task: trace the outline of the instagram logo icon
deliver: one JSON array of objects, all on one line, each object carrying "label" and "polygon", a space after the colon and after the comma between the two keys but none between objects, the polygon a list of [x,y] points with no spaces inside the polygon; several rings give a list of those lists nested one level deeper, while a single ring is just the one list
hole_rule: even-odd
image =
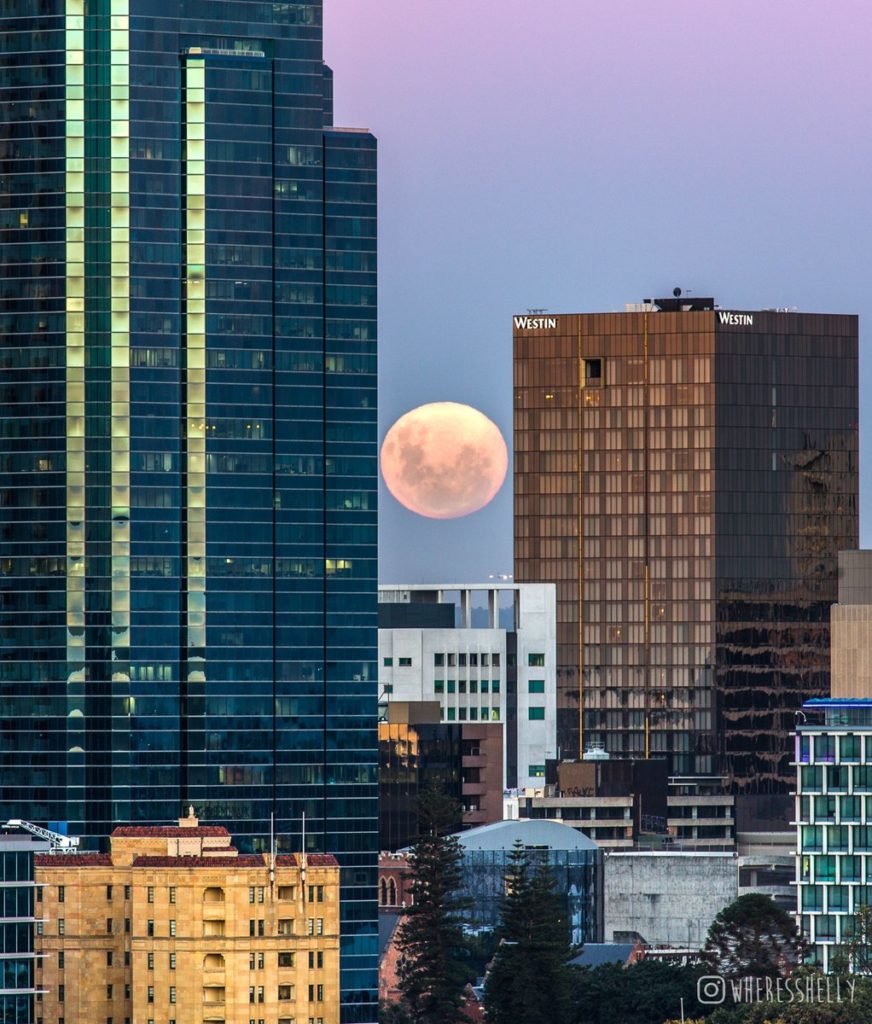
[{"label": "instagram logo icon", "polygon": [[699,1003],[703,1005],[720,1005],[725,1001],[726,995],[726,984],[724,978],[717,976],[703,976],[698,979],[697,986],[697,998]]}]

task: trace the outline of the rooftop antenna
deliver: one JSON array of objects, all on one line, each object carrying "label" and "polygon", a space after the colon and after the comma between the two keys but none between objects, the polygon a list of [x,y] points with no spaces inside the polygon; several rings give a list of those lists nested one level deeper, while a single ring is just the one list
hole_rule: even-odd
[{"label": "rooftop antenna", "polygon": [[542,308],[538,307],[534,308],[528,307],[527,309],[527,313],[532,315],[541,314],[548,312],[548,308]]}]

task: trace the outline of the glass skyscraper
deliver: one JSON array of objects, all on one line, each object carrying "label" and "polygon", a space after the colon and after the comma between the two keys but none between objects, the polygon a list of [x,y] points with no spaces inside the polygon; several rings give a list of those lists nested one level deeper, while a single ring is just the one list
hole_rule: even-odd
[{"label": "glass skyscraper", "polygon": [[171,822],[189,802],[204,821],[226,825],[248,850],[267,849],[273,823],[278,850],[300,849],[304,814],[308,850],[337,853],[343,866],[343,1019],[372,1021],[376,962],[377,745],[376,728],[376,146],[369,132],[332,128],[332,80],[322,60],[321,2],[261,3],[247,0],[1,0],[0,17],[2,302],[0,318],[3,412],[0,517],[0,816],[64,823],[93,847],[116,822]]},{"label": "glass skyscraper", "polygon": [[516,317],[514,334],[515,466],[515,580],[556,582],[557,589],[557,744],[564,758],[601,744],[614,757],[664,756],[674,777],[724,775],[753,815],[770,816],[765,807],[783,807],[794,776],[784,741],[804,700],[825,694],[829,685],[829,610],[837,595],[837,552],[857,545],[858,324],[855,316],[769,311],[737,312],[716,308],[713,299],[676,297],[641,303],[623,313]]}]

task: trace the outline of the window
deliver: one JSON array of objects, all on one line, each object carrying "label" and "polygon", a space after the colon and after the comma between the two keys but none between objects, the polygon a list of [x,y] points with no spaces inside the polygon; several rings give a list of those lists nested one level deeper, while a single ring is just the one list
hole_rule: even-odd
[{"label": "window", "polygon": [[172,938],[176,936],[176,919],[169,919],[169,934]]},{"label": "window", "polygon": [[527,663],[529,667],[544,667],[545,663],[545,657],[544,653],[534,653],[530,652],[528,655]]},{"label": "window", "polygon": [[528,766],[528,775],[537,778],[544,778],[545,774],[545,764],[534,764]]},{"label": "window", "polygon": [[491,692],[495,694],[500,692],[500,679],[493,679],[491,682]]},{"label": "window", "polygon": [[500,667],[500,662],[501,656],[499,652],[496,652],[491,655],[491,665],[494,667]]},{"label": "window", "polygon": [[434,653],[434,667],[444,667],[445,661],[445,657],[444,653]]},{"label": "window", "polygon": [[286,936],[293,935],[293,919],[279,919],[277,929],[279,935]]},{"label": "window", "polygon": [[447,721],[454,721],[456,717],[456,713],[454,708],[450,707],[447,710]]},{"label": "window", "polygon": [[176,904],[176,887],[172,885],[169,889],[169,904]]},{"label": "window", "polygon": [[485,694],[489,692],[489,681],[486,679],[481,679],[480,685],[481,693]]},{"label": "window", "polygon": [[65,967],[65,955],[64,951],[58,951],[58,969],[62,971]]},{"label": "window", "polygon": [[249,1000],[250,1004],[254,1004],[255,1000],[255,986],[249,986]]},{"label": "window", "polygon": [[59,1002],[65,1002],[65,986],[62,984],[58,986],[58,998]]},{"label": "window", "polygon": [[856,735],[841,736],[839,743],[840,749],[840,760],[843,762],[858,762],[860,759],[860,737]]},{"label": "window", "polygon": [[478,692],[478,685],[477,680],[473,679],[469,681],[469,693],[474,694]]},{"label": "window", "polygon": [[147,921],[147,936],[152,937],[154,936],[154,921],[151,919]]},{"label": "window", "polygon": [[447,689],[448,693],[456,693],[456,681],[449,679],[447,683]]},{"label": "window", "polygon": [[254,937],[256,933],[255,919],[249,919],[249,936]]},{"label": "window", "polygon": [[147,986],[147,1000],[150,1004],[154,1002],[154,986]]},{"label": "window", "polygon": [[314,935],[314,919],[310,918],[307,922],[307,933],[309,936]]},{"label": "window", "polygon": [[289,951],[280,951],[278,954],[278,967],[294,967],[294,953]]},{"label": "window", "polygon": [[316,935],[323,935],[323,919],[319,917],[316,921]]},{"label": "window", "polygon": [[393,667],[393,657],[383,657],[383,667]]},{"label": "window", "polygon": [[584,360],[584,382],[586,387],[601,387],[603,383],[603,360],[600,358],[590,358]]},{"label": "window", "polygon": [[544,720],[545,716],[545,707],[534,707],[532,706],[528,708],[528,720]]},{"label": "window", "polygon": [[411,657],[400,657],[399,660],[399,667],[412,667],[412,661]]},{"label": "window", "polygon": [[540,679],[530,679],[528,682],[528,692],[540,694],[544,694],[545,690],[545,681]]},{"label": "window", "polygon": [[814,744],[815,760],[819,762],[833,763],[835,760],[835,736],[825,734],[816,736]]},{"label": "window", "polygon": [[257,989],[257,999],[258,1003],[264,1003],[265,999],[265,995],[264,986],[260,985]]},{"label": "window", "polygon": [[434,682],[434,692],[440,694],[444,693],[444,680],[440,679],[436,679]]},{"label": "window", "polygon": [[147,886],[147,901],[150,905],[154,903],[154,886]]},{"label": "window", "polygon": [[294,999],[294,985],[280,985],[278,988],[278,997],[279,1001],[289,1001]]},{"label": "window", "polygon": [[113,887],[111,884],[106,886],[106,897],[107,901],[111,901],[113,897]]},{"label": "window", "polygon": [[169,970],[176,970],[176,953],[172,951],[169,955]]},{"label": "window", "polygon": [[309,951],[308,957],[309,961],[309,969],[319,969],[323,968],[323,951]]},{"label": "window", "polygon": [[147,952],[147,970],[154,970],[154,952]]},{"label": "window", "polygon": [[278,899],[284,901],[291,901],[295,899],[295,886],[278,886]]},{"label": "window", "polygon": [[113,999],[113,984],[107,984],[106,989],[106,995],[107,999]]},{"label": "window", "polygon": [[58,921],[58,935],[62,937],[65,933],[65,919],[61,917]]},{"label": "window", "polygon": [[467,692],[467,681],[462,679],[463,680],[458,680],[458,689],[459,693],[464,694]]},{"label": "window", "polygon": [[322,903],[324,895],[324,885],[309,885],[309,902],[317,902]]},{"label": "window", "polygon": [[460,707],[458,710],[458,716],[460,721],[467,721],[467,709],[464,707]]},{"label": "window", "polygon": [[124,917],[124,927],[125,933],[129,934],[131,930],[131,919],[128,917]]},{"label": "window", "polygon": [[249,904],[255,904],[255,886],[250,886],[249,889],[249,896],[248,900]]},{"label": "window", "polygon": [[129,900],[131,897],[131,885],[124,885],[124,896],[125,900]]},{"label": "window", "polygon": [[169,991],[169,1001],[172,1005],[176,1003],[176,986],[170,986]]}]

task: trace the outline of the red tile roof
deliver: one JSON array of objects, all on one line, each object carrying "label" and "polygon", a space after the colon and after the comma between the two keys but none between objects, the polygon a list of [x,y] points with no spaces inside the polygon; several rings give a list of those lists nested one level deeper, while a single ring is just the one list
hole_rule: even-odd
[{"label": "red tile roof", "polygon": [[110,854],[92,853],[67,853],[63,854],[37,854],[34,858],[35,866],[64,868],[77,867],[112,866],[112,859]]},{"label": "red tile roof", "polygon": [[[339,863],[333,855],[319,854],[308,854],[306,859],[309,866],[314,867],[339,867]],[[299,855],[295,854],[281,854],[276,856],[276,866],[298,866],[299,860]]]},{"label": "red tile roof", "polygon": [[133,868],[158,867],[175,867],[181,869],[198,867],[220,867],[237,868],[266,867],[266,861],[263,854],[252,854],[233,857],[207,856],[138,856],[133,859]]},{"label": "red tile roof", "polygon": [[111,833],[112,837],[159,837],[174,838],[197,837],[221,837],[230,835],[227,829],[221,826],[119,826]]}]

